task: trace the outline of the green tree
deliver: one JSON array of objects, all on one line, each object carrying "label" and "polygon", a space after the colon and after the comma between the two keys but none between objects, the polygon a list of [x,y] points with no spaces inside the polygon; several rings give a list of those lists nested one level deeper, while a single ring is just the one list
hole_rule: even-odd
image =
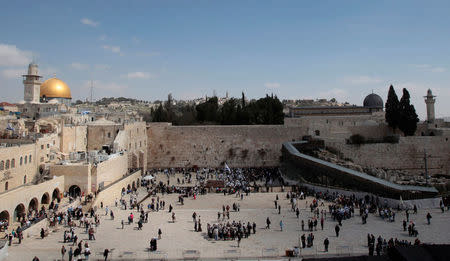
[{"label": "green tree", "polygon": [[406,88],[404,88],[402,97],[400,101],[399,106],[400,118],[398,127],[405,135],[406,136],[412,136],[414,135],[417,128],[417,123],[419,120],[414,107],[410,102],[410,95]]},{"label": "green tree", "polygon": [[385,117],[386,121],[391,128],[395,131],[395,129],[399,127],[400,116],[400,112],[399,108],[400,104],[394,88],[392,85],[389,88],[388,97],[385,106]]}]

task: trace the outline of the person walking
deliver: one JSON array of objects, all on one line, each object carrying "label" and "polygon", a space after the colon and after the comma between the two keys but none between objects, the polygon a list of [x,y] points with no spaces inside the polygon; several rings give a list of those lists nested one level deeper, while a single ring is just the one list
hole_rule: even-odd
[{"label": "person walking", "polygon": [[66,250],[64,246],[64,244],[61,249],[61,256],[62,256],[61,260],[64,260],[64,255],[65,257]]},{"label": "person walking", "polygon": [[280,230],[283,231],[283,228],[284,224],[282,220],[280,220]]},{"label": "person walking", "polygon": [[325,252],[328,252],[329,241],[328,238],[325,238],[324,242]]},{"label": "person walking", "polygon": [[340,236],[339,235],[340,229],[339,225],[336,225],[335,227],[336,237]]},{"label": "person walking", "polygon": [[68,252],[69,261],[72,261],[73,255],[73,250],[71,246]]},{"label": "person walking", "polygon": [[430,222],[432,217],[430,213],[428,212],[426,217],[427,219],[428,225],[430,225]]},{"label": "person walking", "polygon": [[270,229],[270,226],[271,222],[269,218],[270,217],[267,217],[266,222],[266,229]]},{"label": "person walking", "polygon": [[278,205],[278,214],[281,214],[281,207],[282,206]]},{"label": "person walking", "polygon": [[109,249],[105,249],[103,253],[103,255],[105,259],[103,260],[107,261],[108,256],[110,251]]},{"label": "person walking", "polygon": [[162,231],[159,227],[158,232],[158,239],[161,239]]}]

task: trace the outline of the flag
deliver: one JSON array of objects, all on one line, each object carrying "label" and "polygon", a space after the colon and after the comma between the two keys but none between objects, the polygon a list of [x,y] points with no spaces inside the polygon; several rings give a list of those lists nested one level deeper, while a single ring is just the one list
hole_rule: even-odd
[{"label": "flag", "polygon": [[225,170],[229,172],[231,172],[231,170],[227,164],[226,162],[225,165]]}]

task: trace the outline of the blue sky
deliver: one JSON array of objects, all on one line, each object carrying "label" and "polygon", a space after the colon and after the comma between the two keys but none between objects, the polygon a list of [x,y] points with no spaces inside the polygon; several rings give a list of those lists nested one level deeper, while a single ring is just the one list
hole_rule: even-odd
[{"label": "blue sky", "polygon": [[94,80],[94,98],[122,96],[148,100],[164,99],[170,91],[177,99],[212,95],[214,89],[221,97],[227,91],[233,96],[239,96],[243,90],[249,97],[260,97],[272,92],[282,98],[332,98],[360,105],[365,96],[373,91],[386,99],[388,86],[392,83],[401,97],[401,88],[407,87],[421,119],[425,114],[425,105],[422,97],[430,87],[437,96],[436,111],[438,116],[450,116],[450,103],[442,102],[450,99],[450,1],[138,1],[35,1],[3,1],[0,11],[0,80],[1,100],[16,102],[23,99],[23,89],[20,75],[26,71],[27,64],[33,59],[38,63],[44,79],[55,75],[67,82],[71,88],[74,99],[84,99],[89,96],[89,81]]}]

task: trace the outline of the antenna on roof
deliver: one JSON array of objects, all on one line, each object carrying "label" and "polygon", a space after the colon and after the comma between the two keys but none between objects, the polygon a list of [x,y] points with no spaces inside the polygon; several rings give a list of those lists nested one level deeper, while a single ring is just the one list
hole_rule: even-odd
[{"label": "antenna on roof", "polygon": [[90,101],[92,105],[93,97],[93,80],[91,80],[90,96]]}]

